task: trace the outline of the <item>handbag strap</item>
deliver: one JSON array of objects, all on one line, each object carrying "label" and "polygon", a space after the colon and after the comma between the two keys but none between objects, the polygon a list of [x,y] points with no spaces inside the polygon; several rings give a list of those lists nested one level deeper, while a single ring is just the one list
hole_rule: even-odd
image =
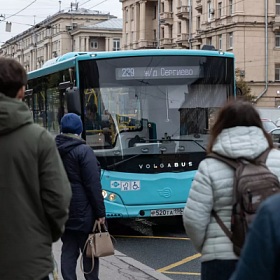
[{"label": "handbag strap", "polygon": [[94,254],[93,250],[91,250],[92,254],[92,267],[90,271],[89,272],[85,272],[84,270],[83,263],[84,256],[87,246],[91,246],[91,244],[93,236],[91,235],[90,235],[87,240],[84,246],[82,254],[80,261],[80,263],[81,271],[85,274],[90,274],[94,269]]},{"label": "handbag strap", "polygon": [[[94,234],[97,228],[98,228],[98,231],[101,232],[101,225],[99,221],[97,219],[94,224],[94,226],[92,231]],[[104,224],[105,228],[106,230],[106,227]]]}]

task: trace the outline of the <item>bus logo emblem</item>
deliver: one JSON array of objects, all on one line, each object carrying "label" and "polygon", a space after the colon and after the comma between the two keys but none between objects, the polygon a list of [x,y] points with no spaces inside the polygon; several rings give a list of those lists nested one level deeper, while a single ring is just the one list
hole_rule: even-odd
[{"label": "bus logo emblem", "polygon": [[172,194],[172,190],[169,188],[165,188],[162,190],[158,190],[159,195],[165,198],[170,198]]}]

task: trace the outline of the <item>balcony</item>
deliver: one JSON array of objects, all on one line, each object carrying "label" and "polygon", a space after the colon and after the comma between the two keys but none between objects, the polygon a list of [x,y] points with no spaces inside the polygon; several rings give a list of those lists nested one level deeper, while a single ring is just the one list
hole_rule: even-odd
[{"label": "balcony", "polygon": [[141,49],[153,49],[157,48],[157,42],[156,40],[152,41],[150,41],[144,40],[146,41],[142,41],[138,42],[138,47],[136,48]]},{"label": "balcony", "polygon": [[178,8],[177,6],[177,11],[176,16],[181,19],[189,19],[189,6],[179,6]]},{"label": "balcony", "polygon": [[196,4],[195,9],[200,12],[202,12],[202,1],[200,0],[196,0]]},{"label": "balcony", "polygon": [[162,12],[164,13],[160,13],[160,21],[163,22],[164,22],[169,25],[169,24],[173,24],[173,12]]},{"label": "balcony", "polygon": [[188,47],[189,45],[188,41],[189,37],[189,34],[183,33],[182,34],[178,34],[177,37],[176,43],[180,43],[184,46]]},{"label": "balcony", "polygon": [[275,32],[279,32],[280,30],[280,15],[276,15],[275,18],[275,22],[273,24],[273,31]]},{"label": "balcony", "polygon": [[170,47],[172,44],[172,39],[167,38],[163,38],[161,39],[160,40],[160,46],[163,47],[165,46]]}]

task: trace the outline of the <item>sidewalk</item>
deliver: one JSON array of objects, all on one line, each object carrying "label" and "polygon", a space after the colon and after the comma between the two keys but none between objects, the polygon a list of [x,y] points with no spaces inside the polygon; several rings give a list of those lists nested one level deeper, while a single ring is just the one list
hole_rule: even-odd
[{"label": "sidewalk", "polygon": [[[115,254],[116,255],[100,259],[100,274],[99,276],[100,280],[171,280],[171,279],[149,267],[115,250]],[[60,277],[62,279],[60,271],[60,263],[61,247],[62,243],[60,242],[53,244],[53,252],[57,263],[59,268]],[[84,277],[80,269],[78,261],[77,270],[77,280],[84,280]]]}]

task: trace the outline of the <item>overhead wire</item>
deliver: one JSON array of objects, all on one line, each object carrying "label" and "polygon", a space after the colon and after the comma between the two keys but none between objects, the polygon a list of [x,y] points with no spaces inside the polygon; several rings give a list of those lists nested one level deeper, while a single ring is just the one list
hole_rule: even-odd
[{"label": "overhead wire", "polygon": [[87,9],[91,9],[103,3],[109,1],[107,0],[102,0],[104,1],[100,2],[89,8]]},{"label": "overhead wire", "polygon": [[[8,19],[14,16],[15,16],[25,10],[37,1],[38,0],[33,0],[32,2],[19,11],[11,15],[4,19],[5,22],[7,19]],[[1,21],[0,22],[0,23],[3,22],[3,20]]]},{"label": "overhead wire", "polygon": [[86,1],[81,4],[79,4],[79,8],[80,7],[91,1],[92,0],[88,0]]}]

